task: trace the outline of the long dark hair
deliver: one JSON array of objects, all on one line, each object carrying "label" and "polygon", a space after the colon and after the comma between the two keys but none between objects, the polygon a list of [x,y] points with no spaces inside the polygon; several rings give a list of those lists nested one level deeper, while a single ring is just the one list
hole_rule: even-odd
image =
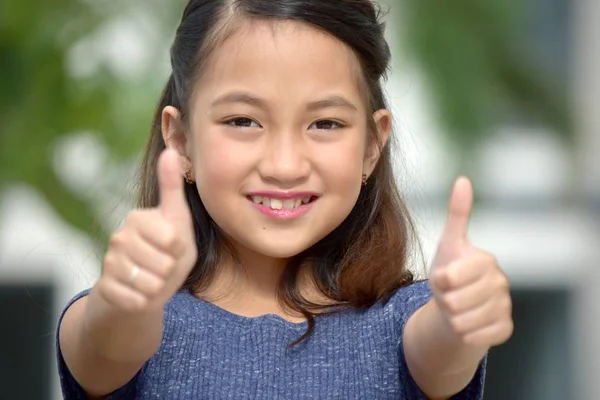
[{"label": "long dark hair", "polygon": [[[355,206],[342,224],[319,242],[290,260],[282,276],[278,295],[284,305],[305,315],[308,321],[308,330],[296,343],[309,336],[314,327],[316,310],[333,310],[348,306],[366,309],[381,300],[385,301],[399,288],[414,281],[413,276],[407,268],[412,245],[417,243],[413,224],[392,173],[392,138],[381,150],[381,155],[375,170],[362,190]],[[387,108],[381,82],[386,76],[390,60],[390,51],[384,36],[384,25],[381,11],[375,3],[366,0],[190,0],[186,7],[171,50],[172,73],[169,78],[156,111],[150,137],[140,171],[139,192],[139,207],[156,207],[159,201],[156,172],[157,158],[165,147],[161,131],[161,110],[167,106],[174,106],[181,112],[184,122],[188,111],[188,102],[210,53],[235,28],[231,22],[240,18],[270,18],[300,21],[322,30],[345,43],[353,50],[360,62],[362,79],[366,92],[367,110],[371,112]],[[185,191],[193,216],[199,257],[195,266],[183,287],[196,290],[209,284],[225,251],[233,251],[203,205],[195,185],[186,184]],[[320,291],[334,302],[334,306],[311,302],[302,296],[297,284],[300,269],[308,264],[312,270],[312,277]],[[379,140],[372,122],[368,131],[370,141]]]}]

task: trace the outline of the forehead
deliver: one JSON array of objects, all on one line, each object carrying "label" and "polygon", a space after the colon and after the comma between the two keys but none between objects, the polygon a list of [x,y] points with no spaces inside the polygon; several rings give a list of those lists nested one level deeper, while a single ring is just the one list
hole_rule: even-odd
[{"label": "forehead", "polygon": [[209,97],[228,90],[251,90],[267,98],[292,97],[300,101],[308,101],[325,94],[341,94],[358,103],[362,103],[361,77],[359,61],[353,51],[343,42],[322,31],[303,23],[286,20],[245,19],[237,22],[230,35],[214,49],[205,67],[200,82],[200,97]]}]

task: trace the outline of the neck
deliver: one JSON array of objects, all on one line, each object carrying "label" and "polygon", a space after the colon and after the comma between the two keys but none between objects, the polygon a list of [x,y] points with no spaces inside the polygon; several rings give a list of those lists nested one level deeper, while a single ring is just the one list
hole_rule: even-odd
[{"label": "neck", "polygon": [[[240,247],[236,247],[237,261],[231,257],[227,258],[222,262],[214,279],[208,287],[197,295],[202,298],[233,313],[250,317],[268,314],[277,314],[289,320],[296,321],[305,319],[302,315],[286,309],[278,302],[277,293],[281,278],[289,259],[279,259],[266,256]],[[322,302],[327,301],[317,290],[305,271],[301,271],[297,284],[304,296],[312,300]]]},{"label": "neck", "polygon": [[210,285],[198,295],[211,301],[233,300],[243,298],[250,298],[276,302],[279,283],[288,260],[269,257],[252,251],[242,246],[236,246],[236,258],[224,255],[223,260],[217,269],[217,273]]},{"label": "neck", "polygon": [[251,296],[266,299],[275,299],[282,275],[289,260],[273,258],[244,249],[238,249],[239,264],[230,263],[228,270],[236,273],[238,284],[243,288],[244,292]]}]

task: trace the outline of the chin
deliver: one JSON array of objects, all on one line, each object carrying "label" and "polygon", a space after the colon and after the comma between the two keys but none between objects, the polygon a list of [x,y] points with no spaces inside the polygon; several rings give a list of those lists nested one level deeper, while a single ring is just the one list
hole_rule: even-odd
[{"label": "chin", "polygon": [[244,241],[240,241],[247,249],[255,253],[268,257],[279,259],[287,259],[295,256],[309,248],[321,238],[317,237],[311,238],[312,240],[303,239],[296,236],[288,239],[284,237],[265,237],[258,240],[256,236],[251,239]]},{"label": "chin", "polygon": [[311,246],[289,245],[278,245],[277,243],[273,243],[268,245],[264,244],[262,245],[249,247],[254,251],[268,257],[280,259],[287,259],[295,256],[309,248]]}]

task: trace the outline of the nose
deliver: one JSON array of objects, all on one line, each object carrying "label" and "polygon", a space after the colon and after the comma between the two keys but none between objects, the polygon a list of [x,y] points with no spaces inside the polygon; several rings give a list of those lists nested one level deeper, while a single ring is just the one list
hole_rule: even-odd
[{"label": "nose", "polygon": [[304,182],[308,179],[311,169],[307,149],[304,138],[300,135],[289,132],[284,133],[275,133],[271,135],[266,142],[262,159],[259,165],[259,172],[261,176],[265,181],[278,186],[284,189],[292,188]]}]

